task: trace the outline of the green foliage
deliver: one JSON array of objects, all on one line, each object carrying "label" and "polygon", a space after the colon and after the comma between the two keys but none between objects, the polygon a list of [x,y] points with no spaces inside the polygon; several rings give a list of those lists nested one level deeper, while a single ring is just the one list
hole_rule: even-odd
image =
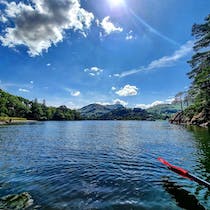
[{"label": "green foliage", "polygon": [[123,106],[119,104],[109,105],[94,104],[90,104],[78,110],[83,118],[88,119],[97,119],[108,113],[113,110],[120,108],[124,108]]},{"label": "green foliage", "polygon": [[12,117],[6,117],[0,116],[0,121],[7,121],[7,122],[11,120],[14,121],[14,120],[17,121],[24,121],[28,119],[24,118]]},{"label": "green foliage", "polygon": [[192,30],[192,34],[195,36],[196,40],[194,47],[194,51],[195,53],[192,57],[192,58],[189,62],[192,68],[192,69],[188,74],[189,78],[192,79],[192,85],[189,91],[189,93],[194,100],[194,105],[189,109],[190,111],[193,107],[196,112],[198,112],[203,109],[209,109],[210,105],[210,49],[209,51],[210,43],[210,15],[208,15],[208,16],[205,20],[204,24],[194,24]]},{"label": "green foliage", "polygon": [[181,111],[180,106],[177,102],[176,104],[160,104],[153,107],[147,109],[148,112],[150,113],[159,115],[159,118],[164,119],[170,117],[174,114],[180,111]]},{"label": "green foliage", "polygon": [[42,104],[38,103],[37,99],[33,100],[35,101],[30,101],[21,97],[15,96],[12,95],[0,89],[0,117],[15,117],[31,119],[36,120],[80,120],[80,116],[79,113],[64,106],[61,106],[57,108],[53,107],[46,107],[45,102]]},{"label": "green foliage", "polygon": [[[93,108],[92,111],[89,110],[90,106],[88,109],[87,115],[84,115],[84,108],[83,111],[83,115],[84,119],[91,120],[153,120],[160,119],[160,116],[155,114],[149,113],[145,110],[138,108],[131,109],[123,107],[124,106],[115,106],[113,105],[112,107],[108,106],[103,106],[103,108],[101,107],[102,105],[99,106],[100,109],[99,110],[95,109],[98,106],[94,105],[94,110]],[[102,112],[101,110],[107,110]]]},{"label": "green foliage", "polygon": [[29,101],[20,97],[17,97],[9,94],[1,90],[0,91],[0,116],[20,117],[24,117],[29,113],[30,109],[28,103],[29,105]]},{"label": "green foliage", "polygon": [[191,59],[188,63],[191,65],[192,69],[188,74],[189,78],[193,81],[190,88],[186,95],[187,103],[191,105],[185,109],[183,113],[183,116],[181,120],[186,122],[186,118],[189,121],[186,123],[201,125],[205,125],[210,126],[210,14],[208,16],[203,24],[194,24],[192,30],[192,34],[196,40],[193,48],[194,50],[194,54]]},{"label": "green foliage", "polygon": [[139,108],[129,109],[128,109],[124,107],[122,108],[120,108],[113,110],[106,114],[102,115],[99,119],[108,120],[154,120],[159,119],[156,115],[149,113],[145,110]]}]

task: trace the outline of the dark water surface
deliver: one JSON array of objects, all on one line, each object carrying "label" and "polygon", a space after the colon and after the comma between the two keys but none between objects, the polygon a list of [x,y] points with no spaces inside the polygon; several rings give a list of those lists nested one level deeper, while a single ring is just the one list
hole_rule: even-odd
[{"label": "dark water surface", "polygon": [[36,204],[40,205],[42,209],[155,209],[210,209],[210,191],[204,187],[180,177],[167,169],[157,161],[157,157],[161,156],[173,164],[186,168],[196,175],[210,182],[210,134],[207,129],[187,128],[170,124],[166,122],[120,121],[82,121],[80,122],[48,122],[0,127],[0,196],[27,191],[31,194]]}]

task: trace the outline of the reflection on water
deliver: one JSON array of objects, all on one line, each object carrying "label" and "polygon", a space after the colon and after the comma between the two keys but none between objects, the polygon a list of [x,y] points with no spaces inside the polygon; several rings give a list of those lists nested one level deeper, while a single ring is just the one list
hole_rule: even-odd
[{"label": "reflection on water", "polygon": [[[192,132],[194,137],[197,144],[197,148],[199,149],[199,160],[202,165],[203,163],[203,165],[202,169],[204,166],[205,171],[209,173],[210,175],[210,129],[202,128],[194,126],[190,126],[189,125],[188,130]],[[210,177],[206,177],[209,179],[210,181]]]},{"label": "reflection on water", "polygon": [[[182,166],[201,178],[208,180],[209,172],[209,134],[206,130],[194,130],[164,122],[118,121],[83,121],[79,122],[48,122],[0,127],[0,196],[25,192],[29,192],[37,205],[41,205],[41,209],[160,209],[175,209],[188,208],[177,199],[177,194],[182,192],[183,196],[199,201],[198,208],[210,208],[209,191],[204,187],[181,177],[170,171],[157,161],[157,157],[161,156],[173,164]],[[161,180],[166,176],[170,176],[171,181],[166,183]]]},{"label": "reflection on water", "polygon": [[194,210],[192,209],[201,210],[205,210],[205,209],[199,202],[196,197],[189,192],[185,190],[180,186],[176,183],[171,181],[169,181],[169,178],[165,178],[164,180],[163,178],[163,185],[167,192],[171,194],[172,196],[176,201],[178,206],[187,210]]}]

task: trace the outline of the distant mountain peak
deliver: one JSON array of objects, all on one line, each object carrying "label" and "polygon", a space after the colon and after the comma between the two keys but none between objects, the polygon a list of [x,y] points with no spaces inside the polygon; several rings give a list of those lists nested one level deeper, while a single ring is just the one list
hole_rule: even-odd
[{"label": "distant mountain peak", "polygon": [[99,117],[104,115],[105,114],[109,113],[111,111],[119,109],[124,109],[125,107],[120,104],[107,105],[103,105],[95,103],[91,104],[90,104],[86,106],[85,106],[78,110],[80,112],[81,116],[89,118],[95,117]]}]

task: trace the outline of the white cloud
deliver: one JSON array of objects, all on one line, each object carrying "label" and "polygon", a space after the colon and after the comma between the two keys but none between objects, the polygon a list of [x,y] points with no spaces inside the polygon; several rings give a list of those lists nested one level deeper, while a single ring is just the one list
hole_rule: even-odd
[{"label": "white cloud", "polygon": [[30,92],[29,90],[21,88],[19,88],[18,91],[27,93]]},{"label": "white cloud", "polygon": [[118,99],[114,99],[114,100],[111,101],[113,102],[95,102],[96,104],[105,105],[103,106],[109,105],[122,104],[120,105],[127,106],[128,104],[128,102]]},{"label": "white cloud", "polygon": [[113,76],[124,77],[134,74],[138,73],[138,72],[151,70],[153,69],[166,67],[173,66],[177,61],[186,56],[190,53],[192,52],[193,48],[193,41],[189,41],[183,45],[170,56],[165,56],[159,59],[152,61],[149,65],[145,67],[143,66],[137,69],[133,69],[128,71],[125,71],[119,74],[116,74]]},{"label": "white cloud", "polygon": [[0,4],[4,4],[6,8],[4,11],[5,18],[11,20],[13,24],[11,26],[5,25],[4,35],[0,36],[0,40],[3,46],[14,47],[19,45],[23,45],[28,48],[28,52],[30,56],[36,56],[40,55],[43,51],[47,51],[49,47],[56,44],[64,39],[65,33],[66,30],[71,29],[75,31],[80,31],[84,32],[85,30],[89,29],[94,18],[94,15],[82,8],[81,8],[79,0],[31,0],[31,3],[26,4],[22,2],[17,3],[14,1],[10,2],[5,0],[6,1],[0,1]]},{"label": "white cloud", "polygon": [[125,85],[124,87],[117,91],[115,93],[119,95],[120,96],[125,96],[123,97],[128,96],[134,96],[138,94],[138,88],[136,86],[132,86],[128,84],[129,85]]},{"label": "white cloud", "polygon": [[116,87],[113,86],[111,89],[114,91],[116,90]]},{"label": "white cloud", "polygon": [[100,75],[103,71],[104,70],[98,67],[90,67],[92,68],[88,68],[84,69],[84,72],[88,72],[89,74],[89,75],[93,76]]},{"label": "white cloud", "polygon": [[71,91],[71,95],[75,97],[79,96],[81,94],[80,91]]},{"label": "white cloud", "polygon": [[158,100],[153,102],[150,104],[138,104],[134,107],[138,108],[147,109],[158,105],[165,104],[172,104],[170,103],[174,102],[174,98],[169,98],[164,101],[158,101]]},{"label": "white cloud", "polygon": [[102,20],[101,25],[106,35],[108,35],[114,32],[122,32],[123,30],[124,29],[120,27],[116,27],[110,20],[110,17],[108,16],[106,17]]},{"label": "white cloud", "polygon": [[82,93],[80,91],[71,89],[69,88],[65,88],[63,89],[71,94],[72,95],[70,96],[77,97]]},{"label": "white cloud", "polygon": [[111,105],[111,103],[107,102],[94,102],[97,104],[105,106],[107,105]]},{"label": "white cloud", "polygon": [[151,69],[157,68],[170,66],[175,62],[181,58],[185,56],[192,51],[193,46],[193,42],[192,41],[188,41],[187,43],[181,46],[178,50],[174,52],[172,56],[165,56],[159,59],[154,61],[149,64],[148,68]]},{"label": "white cloud", "polygon": [[30,84],[34,84],[34,81],[30,81]]},{"label": "white cloud", "polygon": [[157,105],[164,104],[164,101],[156,101],[150,104],[138,104],[134,107],[138,108],[147,109],[153,107]]},{"label": "white cloud", "polygon": [[166,98],[165,103],[170,104],[171,104],[176,100],[174,99],[176,98],[172,97],[167,99]]},{"label": "white cloud", "polygon": [[51,66],[51,63],[47,63],[46,66],[49,67]]},{"label": "white cloud", "polygon": [[135,38],[133,35],[133,31],[131,29],[131,32],[130,30],[128,34],[127,34],[125,39],[128,40],[136,39]]},{"label": "white cloud", "polygon": [[113,100],[113,104],[120,104],[124,106],[127,106],[128,104],[128,102],[118,99],[114,99],[116,100]]},{"label": "white cloud", "polygon": [[132,40],[134,38],[133,35],[127,35],[126,38],[126,40]]},{"label": "white cloud", "polygon": [[0,22],[5,23],[7,22],[7,18],[3,15],[0,14]]}]

